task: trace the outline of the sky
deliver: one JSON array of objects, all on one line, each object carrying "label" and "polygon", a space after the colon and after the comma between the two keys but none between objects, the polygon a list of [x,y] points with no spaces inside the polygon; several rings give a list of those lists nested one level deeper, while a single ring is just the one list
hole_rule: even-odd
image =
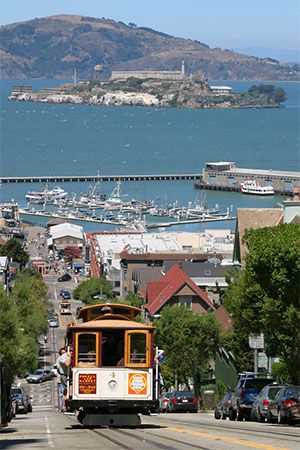
[{"label": "sky", "polygon": [[0,0],[0,21],[1,25],[64,13],[82,15],[101,18],[103,17],[126,23],[132,22],[139,26],[144,26],[179,37],[187,38],[205,43],[211,47],[217,47],[230,49],[245,47],[266,47],[282,49],[300,49],[300,0],[294,0],[103,0]]}]

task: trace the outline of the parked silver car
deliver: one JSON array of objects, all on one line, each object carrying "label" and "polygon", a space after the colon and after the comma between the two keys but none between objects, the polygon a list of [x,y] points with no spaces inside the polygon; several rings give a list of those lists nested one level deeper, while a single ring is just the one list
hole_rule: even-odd
[{"label": "parked silver car", "polygon": [[275,384],[271,384],[264,387],[261,391],[256,400],[254,401],[251,412],[251,420],[260,422],[264,422],[267,417],[270,402],[274,399],[278,391],[283,387]]},{"label": "parked silver car", "polygon": [[167,412],[167,409],[168,401],[170,397],[171,393],[169,392],[161,395],[159,399],[159,412],[164,413],[162,412]]},{"label": "parked silver car", "polygon": [[26,381],[29,383],[39,383],[53,379],[54,375],[50,370],[37,369],[34,374],[30,374],[26,377]]}]

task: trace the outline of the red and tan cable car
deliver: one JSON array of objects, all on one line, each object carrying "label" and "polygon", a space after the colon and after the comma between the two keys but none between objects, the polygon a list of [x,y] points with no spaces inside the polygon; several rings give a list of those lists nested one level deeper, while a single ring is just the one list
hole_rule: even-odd
[{"label": "red and tan cable car", "polygon": [[122,304],[100,304],[81,308],[77,313],[77,324],[69,324],[67,332],[68,345],[72,347],[72,375],[68,391],[67,407],[69,411],[79,411],[78,419],[84,426],[107,425],[136,425],[140,423],[139,413],[144,414],[149,414],[158,410],[158,401],[155,396],[153,367],[154,351],[153,335],[156,328],[152,325],[146,325],[133,320],[140,313],[140,309]]}]

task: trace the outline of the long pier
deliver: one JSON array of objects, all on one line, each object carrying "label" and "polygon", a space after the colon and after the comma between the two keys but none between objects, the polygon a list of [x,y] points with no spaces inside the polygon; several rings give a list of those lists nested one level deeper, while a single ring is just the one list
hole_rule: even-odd
[{"label": "long pier", "polygon": [[58,175],[54,176],[50,175],[10,177],[0,177],[0,183],[51,183],[74,182],[95,182],[99,181],[104,182],[129,181],[164,181],[197,180],[201,177],[199,173],[197,174],[160,174],[138,175],[71,175],[73,176],[65,175]]}]

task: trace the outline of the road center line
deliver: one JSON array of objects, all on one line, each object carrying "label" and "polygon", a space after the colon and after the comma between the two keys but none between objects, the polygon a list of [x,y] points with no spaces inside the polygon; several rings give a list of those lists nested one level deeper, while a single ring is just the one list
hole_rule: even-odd
[{"label": "road center line", "polygon": [[211,434],[206,432],[196,432],[189,430],[178,428],[172,427],[168,427],[166,430],[181,433],[190,434],[188,435],[198,436],[209,439],[218,440],[247,447],[255,448],[265,450],[288,450],[287,448],[275,447],[271,445],[266,444],[262,444],[251,441],[245,441],[241,439],[231,438],[220,435]]},{"label": "road center line", "polygon": [[50,428],[48,420],[48,418],[49,417],[45,416],[46,426],[46,432],[47,436],[48,444],[50,448],[54,448],[54,445],[52,440]]}]

